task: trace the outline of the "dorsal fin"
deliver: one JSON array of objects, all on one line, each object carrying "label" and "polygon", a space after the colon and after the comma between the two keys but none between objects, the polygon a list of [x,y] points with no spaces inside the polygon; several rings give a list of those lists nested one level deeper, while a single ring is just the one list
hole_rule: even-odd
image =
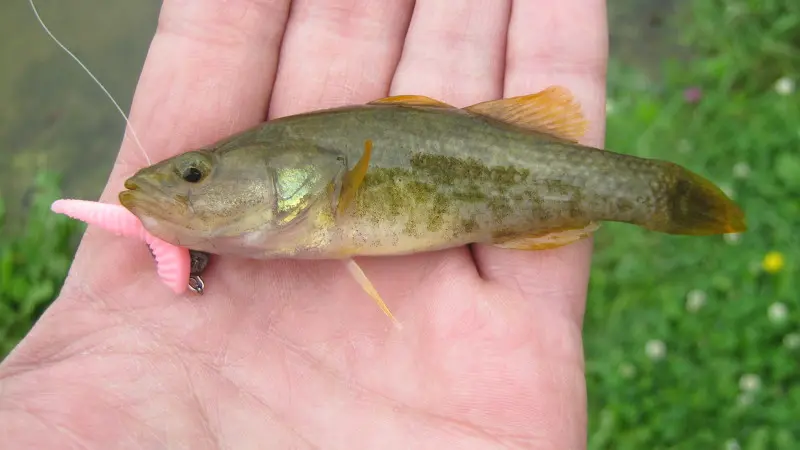
[{"label": "dorsal fin", "polygon": [[580,106],[568,89],[558,86],[552,86],[537,93],[521,96],[483,102],[468,107],[463,109],[469,112],[493,118],[504,122],[564,139],[577,143],[583,136],[588,126],[588,122],[582,114]]},{"label": "dorsal fin", "polygon": [[455,107],[446,103],[434,99],[429,97],[418,95],[397,95],[383,98],[369,102],[368,104],[401,104],[413,106],[423,106],[434,107],[451,108],[455,109]]}]

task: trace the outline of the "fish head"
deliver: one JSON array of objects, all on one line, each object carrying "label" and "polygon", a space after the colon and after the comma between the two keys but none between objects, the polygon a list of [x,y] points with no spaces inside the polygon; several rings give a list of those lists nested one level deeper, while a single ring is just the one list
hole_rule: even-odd
[{"label": "fish head", "polygon": [[278,240],[302,231],[302,224],[308,219],[308,212],[316,206],[330,205],[340,186],[342,177],[346,171],[346,159],[341,155],[311,146],[288,148],[266,148],[262,145],[251,145],[218,151],[201,149],[186,152],[142,169],[125,181],[125,190],[119,194],[120,203],[139,218],[146,229],[155,236],[175,245],[218,253],[231,251],[229,247],[262,244],[252,242],[255,235],[260,242],[266,239]]}]

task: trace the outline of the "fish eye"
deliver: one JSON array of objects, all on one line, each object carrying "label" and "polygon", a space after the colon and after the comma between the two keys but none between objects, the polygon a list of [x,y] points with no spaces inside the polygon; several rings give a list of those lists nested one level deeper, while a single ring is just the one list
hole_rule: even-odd
[{"label": "fish eye", "polygon": [[195,167],[188,167],[183,170],[181,176],[184,180],[188,182],[193,183],[199,182],[202,178],[203,174],[201,170]]},{"label": "fish eye", "polygon": [[175,173],[183,180],[190,183],[197,183],[204,179],[209,173],[211,169],[211,162],[208,155],[198,152],[190,152],[177,159],[174,168]]}]

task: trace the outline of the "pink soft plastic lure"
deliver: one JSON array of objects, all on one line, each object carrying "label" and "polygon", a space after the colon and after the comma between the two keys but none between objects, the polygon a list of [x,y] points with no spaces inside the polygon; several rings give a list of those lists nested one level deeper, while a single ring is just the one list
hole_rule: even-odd
[{"label": "pink soft plastic lure", "polygon": [[150,248],[156,261],[158,275],[162,281],[177,294],[183,293],[187,289],[190,273],[190,255],[188,249],[170,244],[150,234],[143,226],[137,217],[122,206],[91,201],[67,199],[62,199],[54,202],[51,207],[52,211],[63,214],[91,225],[98,226],[117,235],[133,238],[140,241],[144,241]]}]

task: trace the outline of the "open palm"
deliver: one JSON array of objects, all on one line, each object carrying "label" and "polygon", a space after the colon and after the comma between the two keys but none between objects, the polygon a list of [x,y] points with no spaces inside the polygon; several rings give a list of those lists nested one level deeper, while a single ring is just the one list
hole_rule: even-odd
[{"label": "open palm", "polygon": [[[591,248],[589,240],[547,252],[524,252],[479,246],[396,258],[361,258],[359,263],[405,328],[397,331],[338,261],[257,261],[225,257],[215,258],[205,274],[207,294],[175,296],[159,282],[146,246],[89,228],[60,297],[0,369],[0,432],[9,448],[64,448],[79,444],[89,448],[483,448],[506,447],[576,449],[585,447],[586,413],[581,330]],[[134,101],[132,123],[154,161],[206,144],[270,118],[344,104],[362,103],[393,94],[426,95],[461,107],[491,99],[533,93],[555,83],[571,89],[591,122],[587,144],[602,144],[607,41],[603,0],[462,0],[334,0],[166,0]],[[115,203],[123,179],[146,163],[134,141],[126,139],[102,200]]]}]

